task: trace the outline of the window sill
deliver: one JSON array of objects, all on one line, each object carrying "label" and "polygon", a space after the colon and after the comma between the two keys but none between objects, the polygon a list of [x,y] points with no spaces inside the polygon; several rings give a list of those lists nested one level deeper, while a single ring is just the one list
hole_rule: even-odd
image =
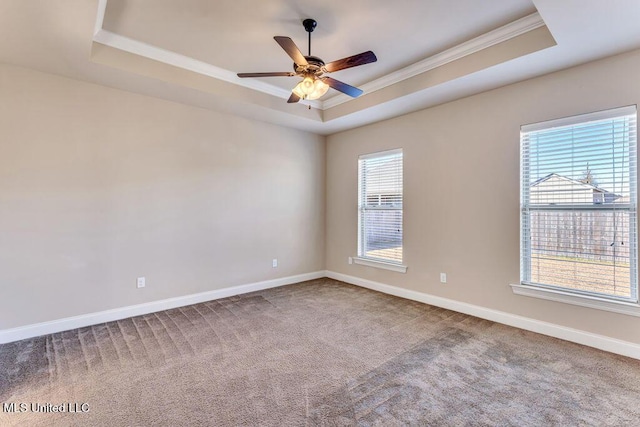
[{"label": "window sill", "polygon": [[622,301],[616,301],[585,295],[578,295],[558,290],[541,288],[536,286],[521,284],[511,284],[514,294],[543,299],[570,304],[627,315],[640,317],[640,304]]},{"label": "window sill", "polygon": [[399,264],[390,263],[382,261],[374,260],[366,258],[353,257],[353,262],[356,264],[393,271],[402,273],[406,273],[407,269],[407,266]]}]

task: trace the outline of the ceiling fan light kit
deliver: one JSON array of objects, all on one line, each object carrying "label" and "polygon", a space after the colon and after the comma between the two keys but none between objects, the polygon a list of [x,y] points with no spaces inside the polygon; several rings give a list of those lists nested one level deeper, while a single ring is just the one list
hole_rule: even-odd
[{"label": "ceiling fan light kit", "polygon": [[325,74],[377,61],[375,54],[370,51],[365,52],[325,64],[324,60],[311,55],[311,35],[318,23],[312,19],[304,19],[303,25],[308,34],[308,56],[303,55],[299,49],[289,37],[275,36],[275,40],[291,58],[294,62],[293,66],[294,72],[237,73],[238,77],[243,78],[257,77],[298,76],[304,78],[293,89],[287,103],[295,103],[301,100],[315,100],[325,95],[330,87],[355,98],[361,95],[363,91],[353,86],[324,75]]},{"label": "ceiling fan light kit", "polygon": [[307,76],[300,82],[296,86],[292,91],[295,94],[301,99],[312,100],[318,99],[324,95],[328,90],[330,86],[325,83],[321,80],[312,76]]}]

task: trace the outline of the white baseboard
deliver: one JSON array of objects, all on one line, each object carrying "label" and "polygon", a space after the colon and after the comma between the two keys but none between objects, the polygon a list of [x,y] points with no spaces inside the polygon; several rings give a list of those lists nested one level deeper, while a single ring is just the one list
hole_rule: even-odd
[{"label": "white baseboard", "polygon": [[483,307],[393,286],[331,271],[327,271],[326,276],[333,279],[392,295],[444,308],[507,325],[588,346],[640,360],[640,345],[633,343],[558,325],[508,313]]},{"label": "white baseboard", "polygon": [[319,271],[310,273],[286,277],[231,287],[156,301],[114,309],[29,325],[8,329],[0,330],[0,344],[11,342],[34,337],[103,323],[198,303],[247,293],[325,277],[326,271]]},{"label": "white baseboard", "polygon": [[526,330],[558,338],[640,360],[640,345],[633,343],[512,314],[424,293],[330,271],[319,271],[310,273],[247,284],[125,307],[8,329],[0,330],[0,344],[107,322],[203,302],[320,278],[326,277],[392,295],[444,308]]}]

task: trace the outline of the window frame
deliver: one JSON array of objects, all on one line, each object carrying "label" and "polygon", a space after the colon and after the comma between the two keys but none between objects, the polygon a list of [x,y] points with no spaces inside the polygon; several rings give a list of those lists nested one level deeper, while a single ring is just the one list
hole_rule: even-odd
[{"label": "window frame", "polygon": [[[568,203],[559,205],[537,206],[526,205],[529,196],[530,176],[525,169],[525,155],[529,160],[530,153],[523,148],[524,134],[537,131],[567,126],[578,126],[593,121],[611,119],[634,115],[637,126],[637,107],[633,105],[526,125],[521,127],[520,150],[520,284],[510,286],[515,294],[562,302],[636,316],[640,316],[638,275],[637,196],[638,189],[637,180],[637,169],[633,165],[629,165],[629,203],[612,205],[596,204],[585,206]],[[567,211],[575,211],[580,209],[596,212],[629,211],[630,267],[630,298],[608,294],[581,290],[563,286],[535,283],[531,281],[531,238],[527,235],[526,230],[531,230],[531,216],[529,212],[554,210]],[[629,162],[635,164],[638,152],[637,129],[631,128],[629,137],[631,141],[628,151]]]},{"label": "window frame", "polygon": [[[382,205],[375,207],[370,207],[364,204],[362,186],[363,188],[362,163],[363,161],[401,155],[402,169],[402,174],[404,175],[404,155],[402,147],[394,149],[364,154],[358,156],[357,184],[358,204],[357,208],[358,212],[357,234],[357,256],[352,258],[353,262],[357,264],[362,265],[389,270],[402,273],[406,273],[408,267],[404,263],[405,254],[404,253],[404,177],[402,175],[401,200],[400,207]],[[364,255],[366,233],[363,221],[363,217],[366,211],[399,211],[402,225],[401,244],[403,251],[401,260],[397,261],[387,258],[371,257]]]}]

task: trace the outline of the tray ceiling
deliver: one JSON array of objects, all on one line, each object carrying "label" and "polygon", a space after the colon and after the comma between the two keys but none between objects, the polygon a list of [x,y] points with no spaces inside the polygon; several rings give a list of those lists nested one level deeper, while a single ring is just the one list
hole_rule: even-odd
[{"label": "tray ceiling", "polygon": [[[371,0],[309,2],[302,0],[253,1],[165,0],[32,0],[0,3],[0,61],[166,99],[230,113],[323,134],[328,134],[398,115],[568,67],[640,47],[640,2],[633,0],[606,2],[595,0],[494,0],[485,3],[474,0],[444,0],[395,2]],[[379,62],[333,73],[332,77],[363,88],[365,94],[355,100],[332,90],[320,100],[309,102],[310,110],[304,105],[285,103],[298,78],[237,79],[236,72],[289,71],[293,63],[273,40],[274,35],[290,36],[305,54],[308,40],[300,21],[311,16],[319,22],[312,36],[312,54],[330,61],[372,49]]]}]

